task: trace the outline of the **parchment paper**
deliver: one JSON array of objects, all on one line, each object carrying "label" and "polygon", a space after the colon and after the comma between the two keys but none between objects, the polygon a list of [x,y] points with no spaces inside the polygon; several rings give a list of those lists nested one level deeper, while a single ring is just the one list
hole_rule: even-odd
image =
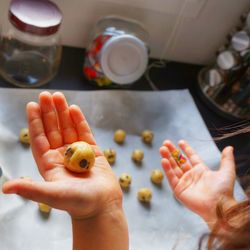
[{"label": "parchment paper", "polygon": [[[158,149],[164,139],[168,138],[176,142],[182,138],[188,140],[208,165],[215,170],[219,165],[220,153],[214,143],[188,91],[143,92],[117,91],[63,91],[70,104],[77,104],[83,109],[96,137],[98,143],[103,149],[113,147],[117,152],[117,160],[113,168],[118,177],[123,171],[132,174],[133,182],[129,192],[124,192],[124,207],[128,219],[130,234],[130,250],[140,250],[197,249],[197,243],[200,236],[207,231],[207,227],[199,217],[189,211],[175,200],[165,178],[161,189],[150,183],[150,173],[152,169],[161,168]],[[25,250],[29,249],[36,250],[70,250],[72,244],[70,218],[65,212],[53,209],[49,217],[42,217],[38,210],[37,204],[14,195],[10,196],[0,194],[0,250]],[[22,146],[18,141],[20,128],[27,127],[25,111],[25,104],[30,101],[37,101],[37,97],[41,90],[0,89],[0,163],[3,167],[3,171],[12,178],[17,178],[21,176],[29,176],[36,180],[41,180],[32,156],[30,148]],[[153,198],[150,206],[145,206],[137,201],[136,194],[139,187],[150,187],[153,192]],[[113,142],[113,132],[120,127],[127,131],[126,145],[120,146]],[[143,129],[151,129],[155,135],[152,147],[147,146],[141,142],[140,134]],[[143,149],[145,154],[143,165],[139,167],[131,161],[131,152],[137,148]],[[237,182],[234,190],[238,199],[242,199],[245,195]]]}]

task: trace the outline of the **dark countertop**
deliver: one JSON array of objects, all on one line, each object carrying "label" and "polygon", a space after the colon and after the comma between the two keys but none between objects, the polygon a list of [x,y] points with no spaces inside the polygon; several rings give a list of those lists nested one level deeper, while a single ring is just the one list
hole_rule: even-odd
[{"label": "dark countertop", "polygon": [[[220,136],[221,132],[220,129],[227,126],[230,126],[238,121],[232,121],[222,117],[212,110],[205,102],[204,97],[201,96],[197,87],[197,75],[202,67],[201,65],[196,65],[172,62],[170,62],[163,68],[153,68],[150,72],[151,79],[153,80],[159,90],[184,89],[189,89],[200,112],[210,132],[212,137]],[[61,67],[57,76],[48,84],[40,88],[45,89],[76,90],[96,90],[100,89],[95,86],[90,84],[84,77],[82,74],[82,67],[84,55],[84,49],[73,48],[69,47],[64,47]],[[249,158],[250,146],[250,134],[243,134],[238,136],[215,142],[221,151],[226,145],[231,145],[235,147],[235,153],[237,165],[237,172],[238,176],[242,176],[250,171],[250,162]],[[132,85],[126,88],[128,90],[143,90],[147,91],[152,90],[144,76],[141,79]],[[15,87],[0,78],[0,87],[15,88]]]}]

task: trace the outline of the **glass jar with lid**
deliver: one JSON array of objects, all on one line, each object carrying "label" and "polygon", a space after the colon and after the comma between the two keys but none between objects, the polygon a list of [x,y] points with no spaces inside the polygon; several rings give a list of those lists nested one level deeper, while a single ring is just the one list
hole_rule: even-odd
[{"label": "glass jar with lid", "polygon": [[149,37],[148,33],[140,23],[134,20],[113,16],[109,16],[99,20],[95,26],[89,45],[86,52],[85,60],[83,70],[86,78],[100,87],[105,86],[114,85],[118,86],[130,84],[139,79],[145,72],[148,64],[149,48]]},{"label": "glass jar with lid", "polygon": [[2,28],[0,40],[0,73],[5,80],[19,87],[37,87],[48,83],[56,74],[60,65],[62,48],[59,41],[59,28],[62,21],[62,15],[58,7],[53,3],[47,0],[12,0],[9,9],[8,18]]}]

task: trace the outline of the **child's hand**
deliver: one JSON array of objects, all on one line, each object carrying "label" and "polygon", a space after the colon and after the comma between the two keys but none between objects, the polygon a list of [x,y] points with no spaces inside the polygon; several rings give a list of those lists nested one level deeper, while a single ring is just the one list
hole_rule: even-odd
[{"label": "child's hand", "polygon": [[[15,193],[33,201],[45,203],[55,208],[65,210],[74,218],[87,218],[109,209],[116,205],[121,206],[122,194],[119,184],[108,163],[97,145],[86,120],[79,107],[73,105],[69,107],[63,94],[58,92],[52,95],[47,92],[42,92],[39,97],[39,104],[32,102],[27,105],[27,112],[32,152],[41,174],[46,182],[38,182],[22,179],[14,180],[9,182],[4,185],[3,190],[6,193]],[[67,145],[76,141],[84,141],[92,145],[96,154],[96,158],[95,165],[89,173],[80,174],[76,174],[69,171],[63,166],[64,155]]]},{"label": "child's hand", "polygon": [[217,204],[221,201],[225,202],[225,206],[230,206],[236,203],[233,197],[233,190],[235,179],[235,165],[232,147],[226,147],[222,152],[220,168],[219,170],[215,171],[210,170],[200,158],[196,152],[190,147],[188,143],[182,140],[178,144],[189,160],[183,163],[177,162],[171,154],[177,150],[171,141],[165,141],[160,149],[160,152],[163,158],[161,162],[167,176],[170,185],[177,199],[183,203],[188,208],[202,217],[207,222],[210,227],[212,227],[216,220],[216,210]]}]

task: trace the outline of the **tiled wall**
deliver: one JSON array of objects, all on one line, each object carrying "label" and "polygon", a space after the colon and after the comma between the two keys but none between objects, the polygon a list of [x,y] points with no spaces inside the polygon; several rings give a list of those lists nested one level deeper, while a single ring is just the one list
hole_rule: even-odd
[{"label": "tiled wall", "polygon": [[[64,14],[64,20],[62,28],[62,38],[63,44],[78,47],[85,47],[92,29],[96,21],[100,18],[107,15],[119,15],[130,18],[133,18],[143,23],[150,33],[151,57],[162,58],[185,62],[196,63],[207,63],[213,58],[215,50],[223,44],[226,36],[237,24],[242,13],[250,8],[250,4],[249,0],[153,0],[54,0],[59,6]],[[0,15],[4,20],[10,0],[0,0]],[[182,14],[180,18],[178,17],[180,10]]]}]

